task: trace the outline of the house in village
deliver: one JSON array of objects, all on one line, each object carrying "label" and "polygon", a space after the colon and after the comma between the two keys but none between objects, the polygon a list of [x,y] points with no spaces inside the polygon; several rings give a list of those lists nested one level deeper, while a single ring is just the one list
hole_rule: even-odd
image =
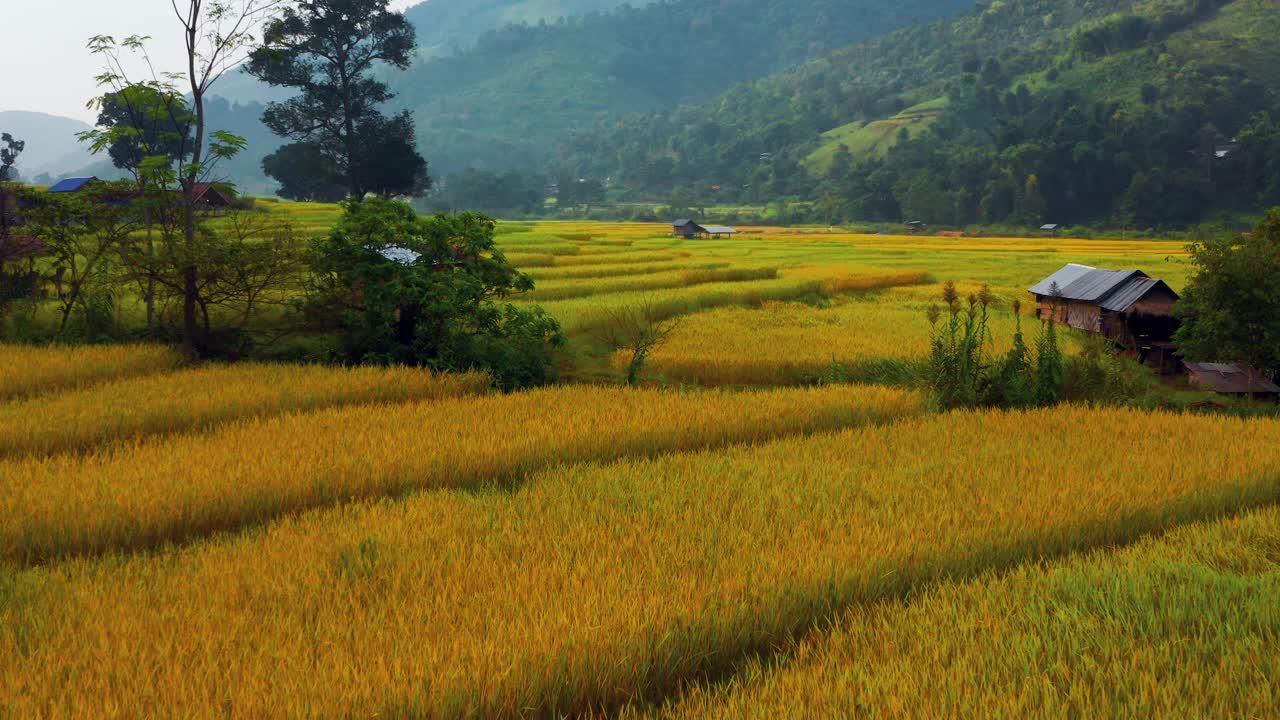
[{"label": "house in village", "polygon": [[1210,363],[1186,363],[1191,386],[1231,396],[1273,401],[1280,399],[1280,387],[1252,368],[1234,364]]},{"label": "house in village", "polygon": [[1180,362],[1175,355],[1172,337],[1179,324],[1171,312],[1179,297],[1167,284],[1138,270],[1106,270],[1078,264],[1069,264],[1029,289],[1038,302],[1038,316],[1042,319],[1050,319],[1084,331],[1097,334],[1134,353],[1140,361],[1151,365],[1164,375],[1179,371]]},{"label": "house in village", "polygon": [[673,222],[673,234],[678,237],[682,237],[687,239],[732,237],[738,233],[736,229],[725,226],[710,225],[704,227],[689,219],[681,219]]}]

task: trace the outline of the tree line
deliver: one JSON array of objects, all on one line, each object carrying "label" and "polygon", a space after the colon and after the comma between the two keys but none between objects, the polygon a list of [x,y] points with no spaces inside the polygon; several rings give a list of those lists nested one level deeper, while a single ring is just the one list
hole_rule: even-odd
[{"label": "tree line", "polygon": [[[416,45],[412,27],[383,0],[319,0],[304,3],[252,0],[234,3],[190,0],[175,7],[187,54],[184,72],[137,78],[126,73],[126,55],[139,55],[152,68],[144,37],[94,37],[89,46],[104,61],[96,127],[81,138],[131,177],[125,181],[95,183],[75,193],[49,193],[6,181],[23,143],[5,136],[0,142],[0,321],[9,337],[105,340],[138,336],[180,343],[188,360],[261,354],[283,336],[303,337],[306,356],[352,363],[395,363],[451,370],[486,369],[504,389],[543,383],[555,376],[551,353],[562,341],[558,324],[538,310],[519,309],[504,300],[533,286],[530,279],[510,266],[494,244],[494,221],[469,213],[420,217],[402,199],[430,186],[426,162],[414,147],[412,120],[406,113],[386,117],[381,108],[392,97],[374,68],[406,66]],[[272,156],[273,163],[306,168],[330,198],[343,197],[343,216],[325,238],[304,238],[286,219],[243,202],[229,209],[208,200],[226,190],[219,167],[245,150],[247,140],[210,124],[209,92],[221,76],[242,63],[267,83],[299,91],[295,98],[267,105],[262,120],[289,143]],[[120,327],[120,307],[139,298],[145,307],[145,328]],[[51,305],[57,309],[55,328],[37,327],[38,312]]]}]

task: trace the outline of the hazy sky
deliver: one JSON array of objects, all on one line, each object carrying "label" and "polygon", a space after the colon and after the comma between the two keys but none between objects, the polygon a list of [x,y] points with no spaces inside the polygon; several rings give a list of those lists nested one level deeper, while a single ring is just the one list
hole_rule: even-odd
[{"label": "hazy sky", "polygon": [[[150,35],[153,39],[148,46],[153,60],[161,70],[177,70],[183,65],[181,27],[173,13],[170,0],[2,0],[3,39],[0,43],[0,110],[31,110],[72,117],[91,122],[95,115],[84,106],[98,91],[93,77],[101,72],[102,60],[86,51],[87,39],[102,34],[121,38],[133,35]],[[392,0],[392,7],[400,9],[416,4],[422,0]]]}]

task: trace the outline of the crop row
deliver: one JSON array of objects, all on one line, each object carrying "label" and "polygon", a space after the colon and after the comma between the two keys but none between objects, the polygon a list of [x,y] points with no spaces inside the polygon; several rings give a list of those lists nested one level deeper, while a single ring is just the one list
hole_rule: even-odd
[{"label": "crop row", "polygon": [[241,364],[214,365],[103,383],[80,390],[0,404],[0,456],[86,451],[107,443],[123,443],[146,435],[204,430],[215,425],[246,417],[267,417],[287,412],[354,404],[418,401],[484,392],[489,378],[479,374],[438,375],[426,370],[370,367],[349,369],[318,366]]},{"label": "crop row", "polygon": [[850,387],[752,394],[655,392],[581,386],[498,396],[446,399],[430,403],[342,408],[232,423],[206,435],[159,439],[85,457],[31,458],[0,463],[0,560],[31,563],[78,554],[145,548],[262,522],[286,513],[359,499],[437,488],[469,488],[510,483],[546,465],[687,450],[888,420],[920,411],[923,401],[913,393],[886,389]]},{"label": "crop row", "polygon": [[158,373],[179,366],[181,356],[169,347],[142,345],[76,346],[65,347],[53,346],[0,345],[0,400],[32,397],[49,392],[84,387],[108,380]]},{"label": "crop row", "polygon": [[681,700],[656,711],[622,713],[669,718],[809,718],[861,714],[897,717],[1270,717],[1280,705],[1280,690],[1274,681],[1280,674],[1280,510],[1273,507],[1234,518],[1189,526],[1119,551],[1102,551],[1045,565],[1030,564],[1003,575],[990,573],[969,582],[939,584],[910,599],[851,609],[831,626],[814,633],[776,664],[758,658],[741,667],[729,683],[692,688]]},{"label": "crop row", "polygon": [[666,272],[607,278],[577,279],[539,282],[534,290],[521,296],[520,299],[534,302],[582,297],[593,297],[611,293],[678,288],[721,282],[745,282],[776,279],[778,272],[776,268],[739,268],[721,268],[677,269]]},{"label": "crop row", "polygon": [[[674,688],[702,677],[724,676],[752,654],[786,644],[853,605],[892,600],[932,584],[1076,551],[1131,542],[1150,532],[1280,499],[1280,423],[1066,408],[1032,413],[951,414],[724,451],[548,469],[510,492],[435,492],[284,517],[261,531],[212,540],[179,550],[100,561],[82,559],[0,575],[0,693],[17,716],[144,715],[158,707],[179,716],[517,716],[598,711],[668,697]],[[404,448],[405,437],[383,438],[380,446],[414,471],[434,466],[414,459],[433,444],[454,447],[430,425],[420,432],[431,441]],[[787,415],[810,403],[782,394],[754,398],[754,421]],[[488,412],[489,433],[461,418],[473,445],[502,442],[513,430]],[[645,406],[661,427],[681,428],[678,396],[664,396],[669,408]],[[252,450],[244,460],[260,486],[275,479]],[[612,434],[604,416],[585,418],[576,433]],[[551,424],[531,407],[525,432],[544,443],[537,426]],[[353,444],[328,462],[369,461]],[[598,397],[580,407],[625,408]],[[544,395],[535,407],[559,407]],[[588,454],[559,452],[562,462]]]},{"label": "crop row", "polygon": [[[924,310],[898,304],[853,299],[825,309],[799,303],[766,302],[761,308],[721,307],[685,316],[671,337],[650,357],[651,368],[671,381],[715,385],[778,385],[799,384],[829,375],[832,380],[852,382],[904,382],[913,376],[911,365],[928,358],[932,331]],[[992,331],[995,352],[1004,352],[1011,344],[1014,322],[1010,313],[994,313]],[[1033,340],[1039,325],[1024,317],[1024,333]]]}]

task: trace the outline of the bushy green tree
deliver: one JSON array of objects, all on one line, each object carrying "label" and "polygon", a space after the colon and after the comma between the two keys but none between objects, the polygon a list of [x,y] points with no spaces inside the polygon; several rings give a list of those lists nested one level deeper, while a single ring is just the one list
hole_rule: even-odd
[{"label": "bushy green tree", "polygon": [[419,216],[405,203],[372,198],[364,203],[346,200],[343,216],[328,236],[315,242],[312,264],[315,278],[307,304],[310,317],[336,333],[338,358],[347,363],[400,364],[446,370],[488,370],[497,385],[507,390],[550,382],[555,378],[554,351],[563,341],[558,323],[539,309],[521,309],[502,300],[533,288],[532,280],[512,267],[494,244],[494,221],[477,214]]},{"label": "bushy green tree", "polygon": [[1271,210],[1250,234],[1244,236],[1225,234],[1192,243],[1190,250],[1195,272],[1174,310],[1182,324],[1174,339],[1187,360],[1242,362],[1275,375],[1280,373],[1280,208]]},{"label": "bushy green tree", "polygon": [[406,113],[387,119],[379,107],[394,97],[384,82],[374,78],[380,68],[408,68],[416,45],[415,30],[402,14],[389,10],[388,0],[314,0],[286,6],[280,16],[271,19],[264,28],[262,45],[253,52],[246,67],[249,73],[272,86],[298,89],[302,94],[285,101],[270,103],[263,116],[264,123],[276,134],[318,148],[334,165],[345,182],[352,197],[360,198],[370,191],[388,197],[419,194],[429,186],[425,161],[414,148],[412,120]]}]

